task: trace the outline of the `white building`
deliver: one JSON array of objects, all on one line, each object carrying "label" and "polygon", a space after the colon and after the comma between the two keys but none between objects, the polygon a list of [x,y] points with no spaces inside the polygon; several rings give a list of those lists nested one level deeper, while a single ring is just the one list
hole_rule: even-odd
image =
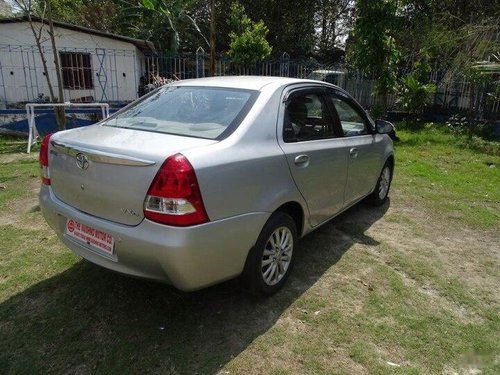
[{"label": "white building", "polygon": [[[154,46],[151,42],[108,33],[60,22],[54,22],[56,45],[60,58],[63,81],[65,101],[80,102],[128,102],[138,98],[138,90],[145,68],[145,54],[154,52]],[[49,96],[48,86],[39,52],[27,17],[0,19],[0,103],[7,105],[20,102],[36,101]],[[37,30],[43,25],[43,48],[55,96],[58,92],[53,50],[47,32],[48,26],[38,18],[34,25]]]}]

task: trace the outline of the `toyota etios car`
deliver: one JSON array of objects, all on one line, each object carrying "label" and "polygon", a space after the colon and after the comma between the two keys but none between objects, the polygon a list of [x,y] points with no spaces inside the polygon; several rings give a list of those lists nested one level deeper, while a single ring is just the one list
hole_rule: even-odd
[{"label": "toyota etios car", "polygon": [[177,82],[158,89],[95,125],[56,133],[43,139],[40,152],[42,180],[40,205],[47,222],[70,249],[93,263],[125,274],[167,282],[184,291],[199,289],[243,274],[251,289],[261,294],[272,294],[282,287],[291,271],[299,238],[367,196],[375,205],[383,203],[388,194],[394,167],[393,144],[387,133],[393,131],[392,124],[381,121],[373,122],[356,102],[342,89],[324,82],[272,77],[218,77]]}]

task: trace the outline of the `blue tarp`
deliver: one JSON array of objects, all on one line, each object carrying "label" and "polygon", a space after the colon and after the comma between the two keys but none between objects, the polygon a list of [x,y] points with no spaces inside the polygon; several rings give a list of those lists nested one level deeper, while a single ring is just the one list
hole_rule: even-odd
[{"label": "blue tarp", "polygon": [[[29,126],[26,118],[26,111],[21,109],[8,109],[6,110],[0,110],[0,116],[13,116],[22,117],[22,119],[6,123],[0,126],[0,132],[18,134],[22,133],[28,135],[29,131]],[[52,109],[42,108],[35,111],[35,122],[37,130],[41,136],[54,132],[58,130],[56,118]],[[74,117],[70,114],[101,114],[101,110],[89,109],[66,109],[66,129],[70,129],[85,126],[95,123],[93,120]],[[119,108],[109,108],[110,113],[116,112]]]},{"label": "blue tarp", "polygon": [[[58,131],[57,122],[54,114],[44,114],[42,115],[36,116],[35,121],[37,130],[41,136]],[[23,119],[23,120],[12,122],[1,126],[1,129],[4,129],[8,131],[29,134],[29,128],[27,119]],[[70,117],[66,117],[66,129],[70,129],[85,126],[92,125],[96,121],[89,120]]]}]

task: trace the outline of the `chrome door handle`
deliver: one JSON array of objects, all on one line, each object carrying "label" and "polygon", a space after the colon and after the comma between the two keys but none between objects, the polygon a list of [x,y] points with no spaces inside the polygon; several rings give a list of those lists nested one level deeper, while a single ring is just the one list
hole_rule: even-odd
[{"label": "chrome door handle", "polygon": [[295,165],[299,166],[300,167],[306,167],[309,163],[309,159],[308,155],[303,154],[295,157],[294,161]]},{"label": "chrome door handle", "polygon": [[351,158],[356,158],[358,155],[358,149],[356,148],[351,148],[349,152]]}]

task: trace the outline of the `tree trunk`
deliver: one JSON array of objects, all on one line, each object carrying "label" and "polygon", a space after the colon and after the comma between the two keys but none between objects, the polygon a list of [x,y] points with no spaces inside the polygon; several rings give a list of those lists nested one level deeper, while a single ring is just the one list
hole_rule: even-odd
[{"label": "tree trunk", "polygon": [[215,59],[216,37],[216,31],[215,8],[215,0],[210,0],[209,6],[210,8],[210,29],[209,38],[210,50],[209,73],[210,77],[215,75]]},{"label": "tree trunk", "polygon": [[[48,87],[49,91],[49,95],[51,102],[55,102],[55,96],[52,84],[50,77],[46,58],[41,43],[41,35],[39,35],[35,29],[31,16],[31,15],[28,16],[29,24],[34,36],[37,47],[39,52],[43,67]],[[41,27],[43,28],[43,22]],[[41,30],[40,33],[41,34]]]},{"label": "tree trunk", "polygon": [[327,43],[327,16],[328,18],[325,1],[323,0],[322,3],[322,26],[320,44],[323,48],[325,48]]},{"label": "tree trunk", "polygon": [[[56,45],[54,31],[51,8],[51,0],[44,0],[46,1],[48,16],[49,29],[48,33],[50,37],[52,49],[53,50],[55,67],[58,86],[58,96],[57,101],[60,103],[64,103],[64,91],[62,75],[59,56],[58,51]],[[54,107],[54,109],[59,130],[64,130],[66,122],[65,116],[65,112],[64,107]]]}]

